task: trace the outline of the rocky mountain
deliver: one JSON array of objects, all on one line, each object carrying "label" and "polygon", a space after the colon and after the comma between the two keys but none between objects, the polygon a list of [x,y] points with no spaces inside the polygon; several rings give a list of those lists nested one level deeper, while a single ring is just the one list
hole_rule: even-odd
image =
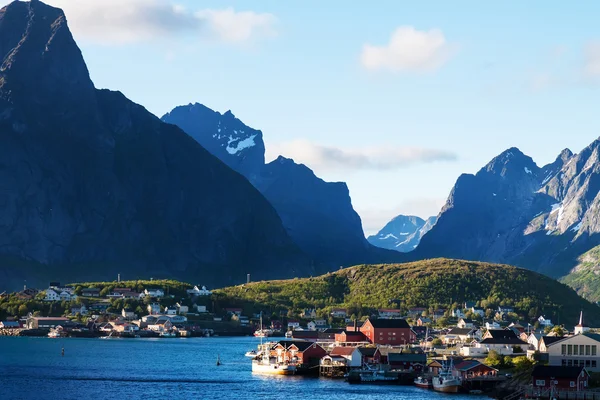
[{"label": "rocky mountain", "polygon": [[198,103],[177,107],[161,118],[165,122],[176,124],[225,163],[247,178],[265,196],[278,212],[288,233],[297,244],[320,264],[330,268],[369,262],[401,261],[402,255],[373,246],[365,239],[360,218],[353,208],[347,185],[342,182],[326,182],[316,176],[307,166],[296,163],[292,160],[281,157],[265,165],[264,160],[264,146],[261,132],[244,125],[229,112],[219,114]]},{"label": "rocky mountain", "polygon": [[554,162],[540,168],[530,158],[515,148],[511,148],[495,158],[475,175],[463,174],[457,181],[433,229],[424,236],[412,257],[426,257],[443,256],[506,263],[526,267],[556,277],[563,276],[577,265],[579,256],[600,243],[600,164],[599,159],[600,141],[596,140],[575,156],[569,149],[563,150]]},{"label": "rocky mountain", "polygon": [[372,235],[368,237],[368,241],[375,246],[392,250],[403,252],[409,252],[415,249],[418,245],[423,235],[431,229],[437,220],[437,217],[430,217],[426,220],[416,216],[412,216],[398,215],[385,225],[376,235]]},{"label": "rocky mountain", "polygon": [[117,271],[128,277],[178,277],[214,285],[244,281],[247,272],[257,278],[290,277],[315,273],[311,261],[295,244],[286,232],[276,211],[246,179],[234,172],[176,126],[164,123],[143,108],[117,92],[95,89],[81,53],[70,32],[63,12],[36,0],[29,3],[16,1],[0,10],[0,191],[0,281],[3,286],[26,279],[30,285],[40,276],[69,281],[112,278]]}]

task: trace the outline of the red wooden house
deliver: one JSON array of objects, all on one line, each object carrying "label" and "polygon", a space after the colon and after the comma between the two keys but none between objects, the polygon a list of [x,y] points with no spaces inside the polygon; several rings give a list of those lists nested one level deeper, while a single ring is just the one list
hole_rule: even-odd
[{"label": "red wooden house", "polygon": [[335,341],[339,343],[352,342],[368,342],[369,340],[368,339],[363,332],[357,331],[343,331],[343,332],[335,334]]},{"label": "red wooden house", "polygon": [[484,376],[497,376],[498,370],[481,363],[476,360],[465,360],[465,361],[455,364],[452,372],[454,376],[460,377],[464,380],[466,379]]},{"label": "red wooden house", "polygon": [[368,338],[371,343],[377,344],[398,345],[404,345],[412,343],[416,341],[416,334],[404,319],[367,319],[359,330]]},{"label": "red wooden house", "polygon": [[271,354],[277,358],[279,362],[284,362],[293,363],[301,367],[309,367],[318,365],[321,358],[328,354],[321,346],[313,342],[307,341],[293,341],[282,340],[272,347]]},{"label": "red wooden house", "polygon": [[577,390],[579,391],[587,389],[588,385],[589,375],[585,368],[581,366],[577,367],[553,366],[543,366],[539,365],[534,368],[532,375],[532,381],[534,389],[549,389],[553,387],[559,390]]}]

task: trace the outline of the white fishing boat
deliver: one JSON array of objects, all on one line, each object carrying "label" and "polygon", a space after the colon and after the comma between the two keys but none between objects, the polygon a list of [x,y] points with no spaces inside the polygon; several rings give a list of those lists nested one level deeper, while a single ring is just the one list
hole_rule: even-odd
[{"label": "white fishing boat", "polygon": [[432,384],[431,379],[423,376],[418,376],[414,381],[415,386],[425,389],[430,389],[432,388]]},{"label": "white fishing boat", "polygon": [[251,358],[255,358],[260,354],[255,350],[251,350],[245,353],[246,358],[247,357]]},{"label": "white fishing boat", "polygon": [[458,393],[461,388],[461,379],[452,375],[453,365],[452,359],[451,358],[449,364],[444,363],[444,365],[438,375],[432,378],[432,382],[433,390],[435,391],[447,393]]},{"label": "white fishing boat", "polygon": [[[293,375],[296,371],[296,366],[291,364],[279,362],[275,356],[271,356],[271,348],[274,343],[263,343],[263,336],[259,336],[261,340],[256,356],[252,360],[252,373],[279,375]],[[260,330],[262,330],[262,313],[261,311],[260,320]]]},{"label": "white fishing boat", "polygon": [[270,329],[259,329],[254,332],[254,336],[257,337],[268,337],[272,335],[273,333],[274,332]]}]

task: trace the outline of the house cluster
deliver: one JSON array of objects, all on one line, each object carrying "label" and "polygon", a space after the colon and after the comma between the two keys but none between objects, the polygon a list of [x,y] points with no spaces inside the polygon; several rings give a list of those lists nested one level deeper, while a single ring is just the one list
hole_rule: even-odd
[{"label": "house cluster", "polygon": [[45,290],[45,294],[44,301],[68,301],[75,300],[78,296],[74,293],[74,289],[70,287],[62,287],[59,282],[51,282],[48,289]]}]

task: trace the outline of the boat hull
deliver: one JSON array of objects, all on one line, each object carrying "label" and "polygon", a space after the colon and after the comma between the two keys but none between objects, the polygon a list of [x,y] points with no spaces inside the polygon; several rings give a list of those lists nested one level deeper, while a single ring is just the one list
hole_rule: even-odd
[{"label": "boat hull", "polygon": [[432,384],[428,383],[419,383],[415,382],[415,386],[424,389],[431,389],[433,388]]},{"label": "boat hull", "polygon": [[265,365],[266,364],[252,363],[252,372],[255,373],[273,375],[294,375],[296,371],[295,367],[286,365],[269,364]]},{"label": "boat hull", "polygon": [[449,393],[458,393],[460,389],[461,385],[437,385],[433,384],[433,390],[438,392]]}]

